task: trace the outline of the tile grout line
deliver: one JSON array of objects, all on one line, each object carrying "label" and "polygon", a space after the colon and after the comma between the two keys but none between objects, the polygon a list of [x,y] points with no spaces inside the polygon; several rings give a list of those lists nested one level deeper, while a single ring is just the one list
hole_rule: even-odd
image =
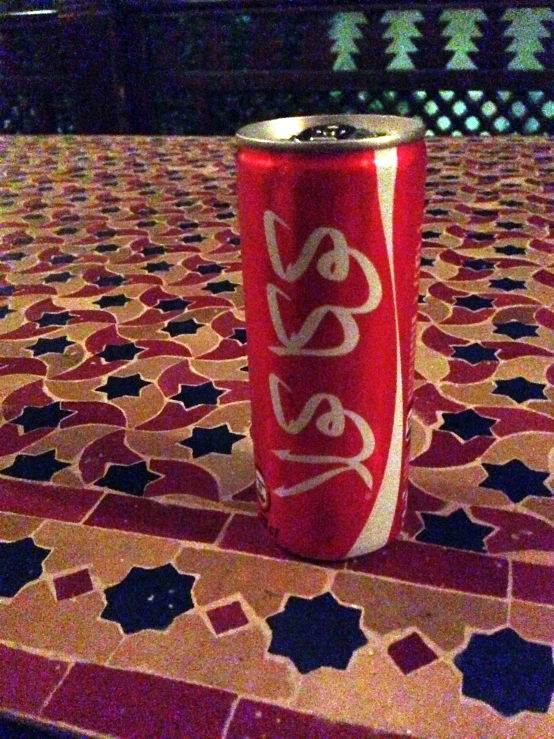
[{"label": "tile grout line", "polygon": [[235,517],[235,513],[231,513],[228,518],[223,525],[221,530],[212,544],[218,550],[222,550],[221,544],[224,538],[228,528],[230,527],[232,521]]},{"label": "tile grout line", "polygon": [[241,700],[241,696],[237,695],[229,711],[229,713],[223,727],[221,735],[221,739],[227,739],[228,733],[239,704]]},{"label": "tile grout line", "polygon": [[66,668],[64,673],[58,682],[51,691],[44,701],[38,712],[38,716],[43,716],[45,710],[52,699],[65,680],[67,678],[75,663],[76,662],[69,662]]},{"label": "tile grout line", "polygon": [[101,494],[98,499],[94,504],[84,515],[79,521],[73,522],[77,525],[86,525],[85,521],[91,516],[108,494],[105,489]]}]

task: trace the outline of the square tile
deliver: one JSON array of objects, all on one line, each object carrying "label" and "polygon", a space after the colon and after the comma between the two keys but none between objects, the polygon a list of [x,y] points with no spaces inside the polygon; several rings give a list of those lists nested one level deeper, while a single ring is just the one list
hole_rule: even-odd
[{"label": "square tile", "polygon": [[512,592],[513,598],[550,605],[554,605],[554,567],[550,567],[545,565],[538,565],[524,562],[514,561],[512,565],[513,569],[513,588]]},{"label": "square tile", "polygon": [[56,597],[58,601],[76,597],[94,590],[94,586],[91,579],[90,574],[88,569],[82,569],[77,572],[62,576],[54,579],[54,584],[56,593]]},{"label": "square tile", "polygon": [[238,600],[234,602],[215,608],[207,612],[208,617],[216,634],[224,633],[234,629],[240,628],[248,623],[248,618],[244,612],[241,604]]},{"label": "square tile", "polygon": [[69,665],[63,661],[50,659],[21,650],[8,647],[0,643],[0,709],[25,713],[37,713],[47,698],[62,679]]},{"label": "square tile", "polygon": [[417,632],[413,633],[391,644],[388,649],[388,653],[404,675],[410,674],[411,672],[431,663],[437,659],[437,655],[424,641]]}]

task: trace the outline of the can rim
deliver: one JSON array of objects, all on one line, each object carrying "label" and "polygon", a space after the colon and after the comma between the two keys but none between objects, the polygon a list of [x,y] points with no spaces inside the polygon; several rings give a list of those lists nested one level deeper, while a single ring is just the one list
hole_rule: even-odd
[{"label": "can rim", "polygon": [[[417,119],[397,116],[356,114],[331,114],[289,117],[261,121],[241,127],[236,134],[237,144],[241,146],[309,152],[334,151],[389,148],[421,139],[425,134],[425,125]],[[309,141],[301,141],[292,139],[311,126],[345,124],[379,133],[362,138],[344,139],[321,138]]]}]

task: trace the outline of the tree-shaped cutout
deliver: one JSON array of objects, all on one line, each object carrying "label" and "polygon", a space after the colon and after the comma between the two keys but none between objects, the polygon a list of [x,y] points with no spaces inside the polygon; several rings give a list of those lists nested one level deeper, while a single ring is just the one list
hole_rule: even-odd
[{"label": "tree-shaped cutout", "polygon": [[353,56],[358,53],[357,41],[362,38],[363,34],[359,27],[367,22],[365,15],[361,12],[349,11],[351,12],[339,12],[334,14],[330,21],[330,26],[329,36],[334,42],[331,49],[332,53],[336,54],[336,59],[333,65],[333,70],[355,70],[357,66]]},{"label": "tree-shaped cutout", "polygon": [[473,40],[482,36],[482,32],[479,25],[480,22],[486,21],[486,15],[480,8],[466,9],[445,9],[441,15],[441,21],[445,26],[442,35],[450,40],[444,48],[452,53],[452,57],[447,64],[447,69],[464,70],[477,68],[470,55],[479,50]]},{"label": "tree-shaped cutout", "polygon": [[543,51],[542,39],[546,39],[550,35],[543,23],[554,20],[554,11],[550,8],[510,8],[505,11],[504,18],[509,24],[505,35],[513,39],[507,49],[512,58],[508,65],[508,69],[527,70],[541,70],[543,66],[536,55]]},{"label": "tree-shaped cutout", "polygon": [[418,50],[412,40],[414,38],[420,38],[422,34],[416,25],[424,19],[422,13],[418,10],[386,11],[380,21],[388,26],[382,37],[390,40],[387,50],[387,56],[392,57],[387,66],[388,70],[403,70],[415,68],[410,55]]}]

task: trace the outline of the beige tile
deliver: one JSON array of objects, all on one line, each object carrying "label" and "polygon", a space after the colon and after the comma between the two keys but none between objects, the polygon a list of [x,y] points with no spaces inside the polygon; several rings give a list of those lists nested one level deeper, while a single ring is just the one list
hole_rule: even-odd
[{"label": "beige tile", "polygon": [[437,383],[444,379],[449,374],[449,365],[447,357],[444,356],[425,345],[422,341],[418,341],[416,351],[415,370],[430,381]]},{"label": "beige tile", "polygon": [[510,502],[502,491],[478,487],[487,475],[477,462],[464,467],[454,468],[430,468],[411,466],[409,474],[412,482],[418,487],[431,494],[443,499],[468,505],[480,505],[496,507],[508,506]]},{"label": "beige tile", "polygon": [[509,623],[521,636],[531,641],[537,641],[546,643],[550,645],[554,642],[554,607],[513,600],[511,606]]},{"label": "beige tile", "polygon": [[546,498],[529,496],[520,504],[526,509],[544,518],[553,523],[554,523],[554,498]]},{"label": "beige tile", "polygon": [[22,539],[31,536],[35,530],[39,527],[44,519],[9,513],[0,513],[0,541],[8,542]]}]

